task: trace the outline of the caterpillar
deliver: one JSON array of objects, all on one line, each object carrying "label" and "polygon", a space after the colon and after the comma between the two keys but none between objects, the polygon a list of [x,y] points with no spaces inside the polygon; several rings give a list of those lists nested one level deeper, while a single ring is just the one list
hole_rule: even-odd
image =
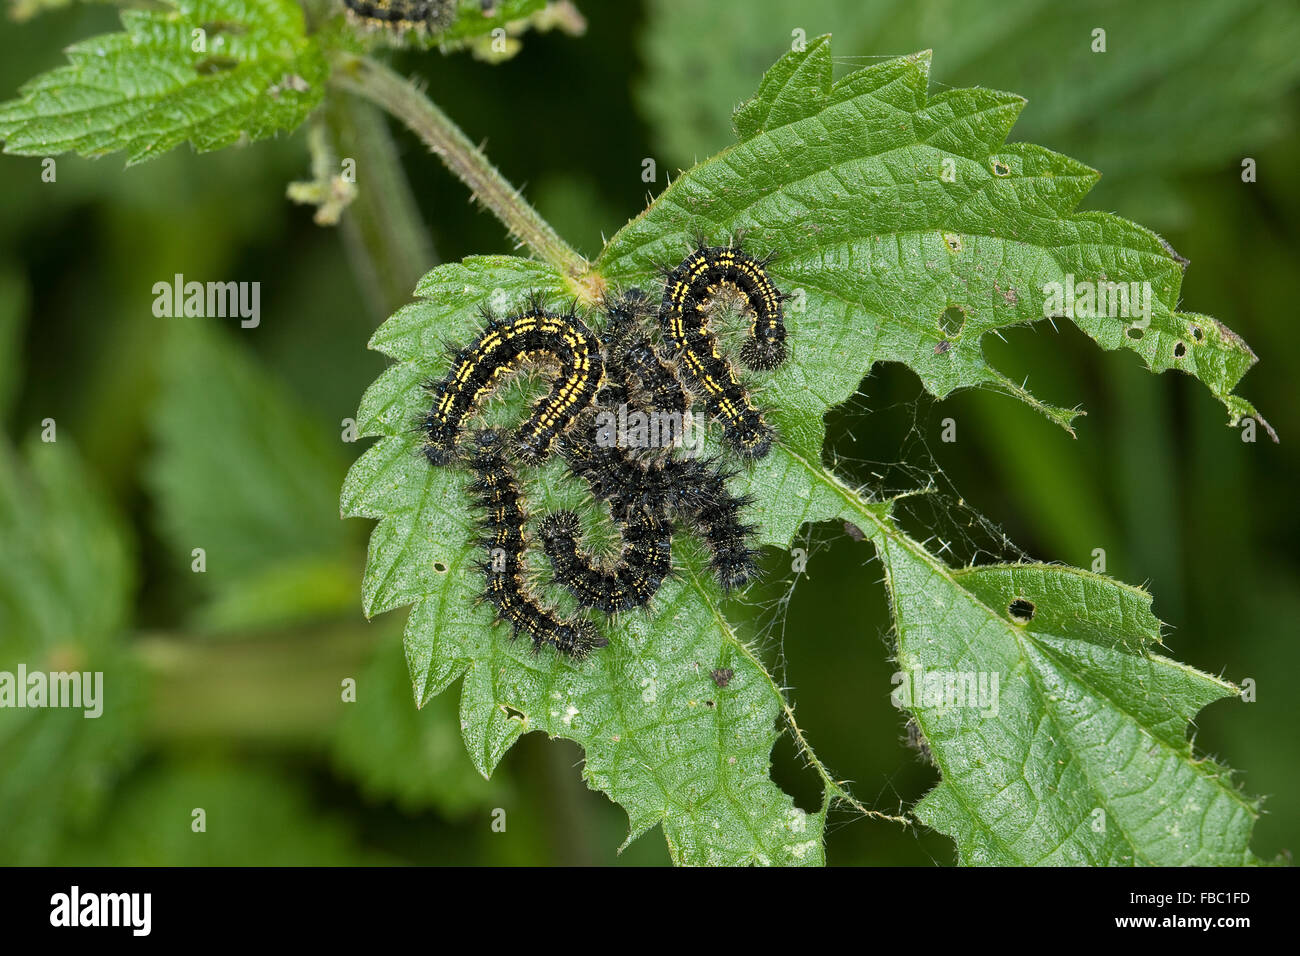
[{"label": "caterpillar", "polygon": [[701,534],[710,552],[712,568],[721,586],[728,591],[741,587],[755,575],[757,551],[748,545],[755,528],[740,521],[740,511],[753,502],[749,496],[734,496],[725,484],[734,474],[723,472],[714,460],[670,458],[645,462],[635,459],[625,450],[615,446],[604,447],[586,437],[585,429],[577,428],[560,442],[557,449],[572,472],[586,481],[596,499],[608,502],[614,519],[622,524],[641,511],[669,520],[680,520]]},{"label": "caterpillar", "polygon": [[597,608],[607,615],[646,605],[671,571],[671,531],[668,523],[648,512],[638,511],[619,524],[624,546],[616,566],[610,571],[599,570],[579,551],[577,542],[580,532],[579,517],[572,511],[560,511],[549,515],[541,522],[540,535],[544,549],[552,565],[556,581],[571,593],[580,606]]},{"label": "caterpillar", "polygon": [[[711,299],[724,286],[732,288],[745,298],[751,321],[748,338],[741,350],[741,360],[749,369],[769,372],[783,364],[786,356],[784,317],[782,304],[785,298],[765,272],[772,255],[758,259],[732,246],[707,248],[702,246],[695,254],[708,265],[703,278],[703,287]],[[697,285],[691,292],[703,306],[706,300]]]},{"label": "caterpillar", "polygon": [[605,305],[609,320],[601,340],[606,353],[610,393],[600,396],[605,407],[630,402],[632,388],[637,385],[650,401],[636,404],[643,411],[683,414],[687,406],[687,396],[671,367],[664,361],[649,340],[639,332],[640,317],[652,314],[649,300],[641,290],[633,288]]},{"label": "caterpillar", "polygon": [[541,606],[525,587],[524,555],[527,542],[525,532],[526,513],[516,480],[503,454],[503,442],[496,431],[488,429],[476,434],[468,463],[476,477],[469,487],[476,503],[485,509],[486,514],[481,523],[485,533],[480,541],[488,548],[489,559],[481,565],[487,581],[482,599],[493,605],[497,621],[510,624],[513,636],[528,634],[536,651],[548,644],[564,654],[580,659],[592,650],[609,644],[591,623],[584,620],[563,621]]},{"label": "caterpillar", "polygon": [[458,12],[458,0],[342,0],[350,16],[366,26],[385,28],[397,33],[404,33],[409,30],[416,30],[439,33],[447,29],[454,21]]},{"label": "caterpillar", "polygon": [[548,394],[537,402],[516,436],[515,447],[525,464],[536,464],[547,457],[557,436],[566,430],[577,415],[594,401],[603,376],[603,361],[599,340],[573,312],[561,316],[544,310],[539,296],[533,296],[527,309],[503,320],[485,312],[486,326],[472,345],[455,352],[450,372],[440,381],[425,386],[433,396],[433,404],[421,423],[425,433],[424,454],[433,465],[449,464],[465,420],[505,378],[527,365],[547,358],[560,368]]},{"label": "caterpillar", "polygon": [[673,413],[680,415],[685,413],[687,405],[686,395],[672,370],[661,358],[648,340],[638,339],[632,342],[622,357],[622,362],[627,376],[636,380],[649,397],[648,411]]},{"label": "caterpillar", "polygon": [[703,483],[691,490],[694,504],[689,514],[703,537],[710,552],[713,572],[725,592],[744,586],[757,572],[756,558],[759,552],[748,545],[755,528],[740,521],[740,511],[752,502],[751,496],[734,496],[726,488],[727,475],[714,468],[706,469]]},{"label": "caterpillar", "polygon": [[749,368],[768,370],[783,364],[786,356],[782,295],[765,273],[765,263],[731,246],[708,247],[702,243],[668,274],[658,318],[663,337],[680,358],[689,388],[705,400],[711,412],[722,421],[726,440],[747,458],[761,458],[769,452],[774,434],[753,405],[729,361],[719,353],[717,341],[707,323],[707,313],[715,298],[726,289],[734,290],[745,300],[751,319],[748,339],[742,349],[742,359]]}]

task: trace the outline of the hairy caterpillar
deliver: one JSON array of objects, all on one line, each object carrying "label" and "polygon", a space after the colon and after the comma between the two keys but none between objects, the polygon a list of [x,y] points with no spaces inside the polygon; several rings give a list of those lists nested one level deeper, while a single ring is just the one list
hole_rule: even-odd
[{"label": "hairy caterpillar", "polygon": [[680,359],[690,389],[705,400],[710,411],[722,421],[727,441],[747,458],[761,458],[769,452],[773,434],[751,402],[729,361],[720,354],[716,338],[708,326],[707,314],[715,298],[727,289],[737,292],[745,302],[751,319],[748,339],[742,349],[742,359],[751,369],[772,369],[784,362],[786,355],[782,295],[767,276],[764,262],[730,246],[709,247],[702,243],[668,274],[658,320],[665,340]]},{"label": "hairy caterpillar", "polygon": [[596,608],[609,615],[645,605],[658,590],[663,581],[671,572],[671,530],[667,522],[647,512],[636,512],[619,524],[624,546],[615,567],[608,571],[598,569],[578,550],[579,518],[573,511],[560,511],[546,516],[539,532],[544,549],[552,564],[556,581],[572,594],[580,606]]},{"label": "hairy caterpillar", "polygon": [[579,659],[595,648],[606,646],[608,642],[589,621],[560,621],[551,610],[543,608],[528,592],[524,582],[526,571],[524,564],[526,511],[514,476],[503,454],[501,438],[494,430],[483,430],[476,435],[468,463],[477,476],[469,488],[475,500],[486,512],[481,524],[485,532],[481,542],[488,548],[488,560],[481,565],[487,581],[483,599],[493,605],[497,620],[511,624],[513,635],[528,634],[536,650],[547,644],[566,654]]},{"label": "hairy caterpillar", "polygon": [[485,312],[486,326],[473,344],[454,353],[451,371],[440,381],[426,386],[435,398],[421,425],[426,435],[424,453],[433,465],[449,463],[464,423],[484,399],[510,375],[536,361],[551,360],[559,369],[548,395],[537,402],[515,437],[515,447],[525,464],[535,464],[549,456],[554,441],[595,398],[603,375],[603,360],[598,339],[573,312],[561,316],[545,310],[535,295],[527,309],[504,320]]},{"label": "hairy caterpillar", "polygon": [[387,28],[397,33],[415,30],[437,33],[444,31],[455,21],[458,11],[458,0],[342,0],[350,16],[366,26]]},{"label": "hairy caterpillar", "polygon": [[691,489],[692,509],[687,512],[702,535],[709,549],[715,576],[724,590],[729,591],[741,587],[753,578],[757,569],[755,560],[759,552],[748,545],[756,528],[740,521],[740,510],[753,502],[750,496],[734,496],[726,488],[726,475],[715,468],[707,469],[702,483]]},{"label": "hairy caterpillar", "polygon": [[754,529],[740,520],[740,511],[752,502],[749,496],[734,496],[725,485],[731,474],[723,472],[712,459],[670,458],[641,462],[620,447],[597,445],[580,426],[559,443],[558,449],[572,472],[587,481],[594,497],[607,502],[616,521],[624,522],[641,511],[669,520],[681,521],[700,533],[708,547],[715,576],[725,591],[741,587],[754,576],[757,551],[748,545]]},{"label": "hairy caterpillar", "polygon": [[640,318],[653,314],[650,301],[640,289],[630,289],[621,296],[607,303],[606,308],[609,320],[601,340],[606,353],[607,393],[601,395],[601,404],[607,406],[630,402],[636,387],[650,400],[636,403],[641,410],[684,414],[687,406],[687,396],[671,367],[662,358],[646,336],[640,333]]}]

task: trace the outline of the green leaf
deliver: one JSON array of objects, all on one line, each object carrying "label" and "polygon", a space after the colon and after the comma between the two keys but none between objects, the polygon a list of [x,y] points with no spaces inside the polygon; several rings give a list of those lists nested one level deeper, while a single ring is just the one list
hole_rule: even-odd
[{"label": "green leaf", "polygon": [[988,386],[1013,394],[1068,430],[1077,411],[1044,404],[986,362],[980,340],[991,331],[1044,319],[1047,283],[1150,283],[1150,327],[1137,329],[1138,318],[1076,318],[1074,323],[1106,349],[1131,348],[1157,373],[1173,367],[1194,374],[1226,405],[1231,425],[1256,411],[1232,391],[1256,357],[1241,339],[1211,318],[1177,311],[1183,266],[1166,244],[1151,231],[1105,212],[1072,212],[1099,175],[1094,170],[1037,146],[1004,142],[1025,102],[1013,94],[980,89],[952,89],[928,96],[929,54],[894,59],[850,74],[832,86],[829,37],[820,37],[802,53],[789,53],[768,73],[757,96],[734,114],[740,142],[679,177],[648,210],[612,238],[597,264],[606,279],[621,284],[652,282],[658,263],[679,261],[693,231],[720,241],[739,230],[754,249],[780,253],[770,271],[782,289],[803,291],[804,307],[789,318],[795,359],[769,380],[775,405],[803,405],[808,424],[849,395],[876,361],[901,361],[914,370],[930,393],[941,398],[959,387]]},{"label": "green leaf", "polygon": [[[876,361],[901,360],[916,372],[930,392],[941,397],[960,387],[983,385],[1006,390],[1067,428],[1075,413],[1042,404],[987,365],[979,340],[990,331],[1043,318],[1046,282],[1074,280],[1152,283],[1151,325],[1135,340],[1124,318],[1081,318],[1075,323],[1106,349],[1133,348],[1154,372],[1178,367],[1197,376],[1226,405],[1232,425],[1255,410],[1231,391],[1256,358],[1240,339],[1212,318],[1177,312],[1183,266],[1155,234],[1110,214],[1071,212],[1096,178],[1094,171],[1036,146],[1003,142],[1024,103],[1013,95],[975,89],[927,95],[928,54],[893,60],[850,74],[832,85],[829,41],[819,37],[802,53],[788,53],[766,78],[757,96],[735,112],[740,143],[687,172],[609,243],[597,267],[615,285],[652,282],[657,262],[676,260],[696,230],[718,241],[739,231],[756,252],[779,252],[769,269],[780,288],[804,291],[805,308],[789,315],[791,361],[760,384],[758,393],[781,428],[780,445],[752,471],[748,488],[762,510],[764,540],[786,547],[801,521],[840,517],[875,528],[887,574],[903,574],[895,556],[916,553],[943,567],[821,466],[821,420],[826,411],[852,394]],[[1113,839],[1122,831],[1133,846],[1129,860],[1243,860],[1253,810],[1219,775],[1198,764],[1197,779],[1212,778],[1219,822],[1231,815],[1232,828],[1219,846],[1174,844],[1155,830],[1171,818],[1141,830],[1130,809],[1107,804]],[[1183,725],[1204,703],[1230,692],[1227,685],[1188,675],[1176,706]],[[954,614],[929,660],[943,660],[969,638]],[[1191,766],[1190,748],[1167,737],[1168,754]],[[960,311],[962,324],[956,334],[942,323],[949,308]],[[947,607],[955,598],[918,589],[919,598]],[[958,170],[951,184],[939,176],[946,159]],[[1173,805],[1179,788],[1152,790]],[[1126,858],[1116,849],[1095,859],[1115,862]],[[808,502],[807,514],[792,513],[790,501]],[[1014,801],[989,800],[1005,814]],[[902,608],[896,606],[903,654]],[[1092,613],[1080,602],[1072,613]]]},{"label": "green leaf", "polygon": [[[1300,41],[1300,8],[1261,0],[1235,0],[1190,6],[1175,0],[1067,6],[1042,0],[1023,0],[990,5],[921,0],[901,8],[888,0],[803,0],[794,16],[785,0],[719,0],[705,5],[687,0],[651,0],[642,44],[648,69],[636,92],[669,163],[686,164],[731,142],[731,106],[752,90],[752,77],[792,42],[791,31],[800,27],[808,37],[832,32],[840,56],[850,63],[868,63],[878,52],[931,48],[941,53],[935,78],[947,85],[983,84],[1026,92],[1033,106],[1020,122],[1019,137],[1077,154],[1106,174],[1097,200],[1102,208],[1134,209],[1168,222],[1175,207],[1186,207],[1175,172],[1233,167],[1294,125],[1286,98],[1300,80],[1300,62],[1291,53]],[[1106,29],[1106,52],[1093,53],[1093,29]],[[1199,85],[1197,96],[1186,95],[1203,76],[1215,76],[1218,82]]]},{"label": "green leaf", "polygon": [[[1236,687],[1149,650],[1160,638],[1147,593],[1076,568],[1026,564],[949,569],[911,542],[877,535],[895,617],[898,667],[912,693],[911,707],[944,779],[914,808],[919,820],[955,838],[962,863],[984,865],[1238,865],[1255,861],[1247,846],[1259,806],[1238,791],[1225,768],[1194,756],[1186,734],[1188,723],[1205,704],[1237,693]],[[933,698],[924,696],[927,673]],[[970,696],[971,685],[983,691],[982,697]]]},{"label": "green leaf", "polygon": [[[156,156],[189,141],[200,153],[294,129],[322,99],[328,68],[314,40],[306,36],[302,10],[294,0],[175,0],[174,12],[122,11],[123,32],[91,38],[68,48],[69,64],[38,76],[22,87],[21,98],[0,106],[0,133],[6,152],[24,155],[49,155],[71,151],[88,157],[126,150],[129,165]],[[195,31],[202,31],[203,43],[198,42]]]},{"label": "green leaf", "polygon": [[[147,466],[146,479],[159,506],[161,531],[172,549],[176,568],[212,599],[196,618],[205,627],[225,630],[283,624],[337,612],[350,605],[354,567],[350,529],[333,519],[334,489],[345,466],[332,424],[311,420],[263,370],[201,321],[179,320],[163,336],[162,383],[151,417],[157,450]],[[206,572],[191,575],[192,550],[204,548]]]},{"label": "green leaf", "polygon": [[97,683],[101,715],[88,718],[86,707],[0,708],[0,761],[6,769],[0,776],[0,817],[24,825],[0,827],[0,863],[11,866],[47,863],[68,827],[91,819],[102,807],[116,779],[135,752],[139,717],[137,672],[118,640],[127,620],[134,579],[132,550],[121,521],[87,476],[65,437],[54,443],[30,442],[20,463],[7,442],[0,442],[0,670],[14,676],[23,665],[27,673],[74,672],[103,675]]},{"label": "green leaf", "polygon": [[[753,377],[752,392],[780,434],[771,454],[733,479],[733,490],[751,495],[759,542],[785,549],[805,522],[850,520],[870,533],[891,576],[897,548],[943,567],[892,523],[889,502],[870,502],[823,465],[824,415],[853,394],[877,361],[903,361],[936,397],[964,387],[991,387],[1015,396],[1068,430],[1077,412],[1044,404],[986,362],[980,342],[986,333],[1043,319],[1047,282],[1149,282],[1153,290],[1149,325],[1135,338],[1131,319],[1078,317],[1073,321],[1105,348],[1136,350],[1154,371],[1177,366],[1196,375],[1223,401],[1233,422],[1255,411],[1231,391],[1255,358],[1241,341],[1212,319],[1176,312],[1183,266],[1157,235],[1113,215],[1073,212],[1097,173],[1040,147],[1004,143],[1024,101],[1014,95],[978,89],[928,93],[928,55],[896,58],[832,82],[829,41],[823,37],[784,57],[736,114],[739,143],[685,173],[610,241],[594,268],[610,287],[659,289],[661,265],[679,262],[698,233],[718,243],[740,232],[752,252],[776,254],[769,273],[792,298],[788,314],[790,360],[774,373]],[[544,265],[498,257],[441,267],[425,277],[413,302],[381,327],[371,344],[399,361],[368,390],[357,418],[366,434],[385,436],[356,463],[343,490],[344,513],[381,519],[373,534],[363,592],[367,614],[414,603],[404,640],[419,701],[461,679],[461,728],[473,760],[487,774],[519,734],[534,729],[574,739],[586,749],[585,777],[628,809],[633,836],[659,822],[676,862],[819,862],[827,807],[842,800],[867,813],[816,759],[778,686],[737,630],[692,538],[674,537],[676,580],[664,586],[649,612],[602,626],[611,643],[583,665],[531,653],[490,630],[490,612],[474,603],[480,587],[461,471],[429,468],[418,456],[412,425],[428,401],[418,385],[446,371],[444,340],[463,343],[476,332],[475,309],[486,302],[507,308],[533,289],[557,299],[568,294],[563,278]],[[800,811],[769,780],[770,752],[780,716],[823,783],[823,806],[817,814]],[[525,482],[532,515],[568,506],[600,525],[583,490],[553,461]],[[1174,860],[1178,847],[1133,825],[1132,812],[1112,798],[1105,808],[1135,844],[1133,859]],[[1169,707],[1184,720],[1224,690],[1189,680]],[[1170,714],[1146,709],[1133,718],[1176,751]],[[491,422],[511,422],[522,397],[518,389],[491,411]],[[736,672],[726,689],[710,683],[708,673],[724,666]],[[942,636],[959,646],[966,634],[957,627]],[[1152,794],[1175,800],[1151,779]],[[1245,839],[1244,818],[1231,839]]]}]

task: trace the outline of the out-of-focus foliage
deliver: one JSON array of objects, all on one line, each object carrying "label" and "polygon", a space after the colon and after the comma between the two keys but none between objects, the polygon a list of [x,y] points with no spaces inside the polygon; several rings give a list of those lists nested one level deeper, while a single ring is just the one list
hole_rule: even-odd
[{"label": "out-of-focus foliage", "polygon": [[637,95],[670,162],[683,167],[728,143],[731,131],[730,107],[748,95],[753,74],[794,42],[834,31],[844,72],[881,56],[921,49],[937,50],[935,82],[953,86],[974,85],[1020,92],[1030,104],[1011,137],[1065,152],[1105,173],[1092,202],[1161,228],[1194,214],[1175,179],[1179,173],[1230,164],[1295,129],[1294,115],[1276,105],[1300,84],[1300,7],[1268,0],[1233,0],[1193,5],[1176,0],[1091,0],[1066,7],[1052,0],[1011,0],[997,4],[934,0],[858,0],[850,4],[829,0],[722,0],[706,4],[683,0],[649,0],[650,18],[642,43],[649,68]]},{"label": "out-of-focus foliage", "polygon": [[74,842],[60,856],[63,865],[118,866],[270,866],[288,864],[311,866],[392,862],[359,846],[345,821],[314,807],[303,783],[284,773],[251,766],[238,768],[219,763],[179,759],[164,767],[143,771],[120,789],[118,798],[103,822],[104,837]]},{"label": "out-of-focus foliage", "polygon": [[[11,864],[47,864],[69,826],[85,824],[108,803],[115,784],[135,751],[137,673],[121,643],[136,575],[129,535],[112,507],[87,473],[66,437],[62,443],[31,439],[21,458],[7,441],[0,441],[0,661],[16,695],[31,703],[35,686],[48,706],[62,694],[79,695],[66,707],[18,710],[12,700],[0,715],[0,757],[6,770],[0,778],[0,814],[11,823],[0,829],[0,859]],[[51,672],[75,674],[76,688],[54,689]],[[40,678],[38,684],[18,683],[23,673]]]},{"label": "out-of-focus foliage", "polygon": [[400,640],[394,632],[379,647],[357,681],[357,700],[341,721],[334,743],[335,764],[344,772],[355,776],[366,795],[375,800],[392,799],[401,810],[412,814],[434,809],[455,820],[465,819],[471,811],[483,807],[494,790],[477,771],[462,744],[454,698],[438,697],[418,709],[414,706],[408,669]]},{"label": "out-of-focus foliage", "polygon": [[171,546],[178,566],[188,570],[194,549],[203,548],[206,570],[193,580],[214,599],[199,612],[202,624],[220,629],[277,624],[340,612],[354,606],[353,589],[346,585],[351,530],[338,521],[328,481],[343,468],[342,445],[326,423],[305,414],[280,385],[226,339],[201,324],[170,326],[161,338],[161,384],[153,409],[154,455],[147,469],[147,481],[159,508],[161,533]]}]

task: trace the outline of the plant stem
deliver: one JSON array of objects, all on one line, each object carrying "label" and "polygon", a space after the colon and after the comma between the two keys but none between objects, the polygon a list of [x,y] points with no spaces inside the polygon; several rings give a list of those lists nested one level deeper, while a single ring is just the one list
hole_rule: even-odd
[{"label": "plant stem", "polygon": [[132,644],[135,658],[151,684],[145,733],[153,741],[208,740],[279,743],[294,742],[322,743],[345,708],[341,698],[341,678],[361,676],[380,641],[396,639],[392,629],[347,622],[305,626],[286,631],[248,633],[220,640],[200,641],[172,634],[144,634]]},{"label": "plant stem", "polygon": [[439,263],[438,257],[421,216],[383,116],[375,106],[342,91],[331,94],[326,101],[325,120],[337,156],[354,159],[360,182],[356,198],[348,207],[341,222],[347,251],[377,318],[385,318],[408,300],[421,275]]},{"label": "plant stem", "polygon": [[338,87],[368,99],[399,119],[418,136],[471,191],[474,197],[494,214],[507,228],[510,234],[539,257],[575,280],[588,271],[587,261],[564,242],[554,230],[488,160],[482,151],[472,143],[454,122],[413,84],[382,64],[368,58],[350,54],[338,53],[333,56],[335,68],[330,81]]}]

